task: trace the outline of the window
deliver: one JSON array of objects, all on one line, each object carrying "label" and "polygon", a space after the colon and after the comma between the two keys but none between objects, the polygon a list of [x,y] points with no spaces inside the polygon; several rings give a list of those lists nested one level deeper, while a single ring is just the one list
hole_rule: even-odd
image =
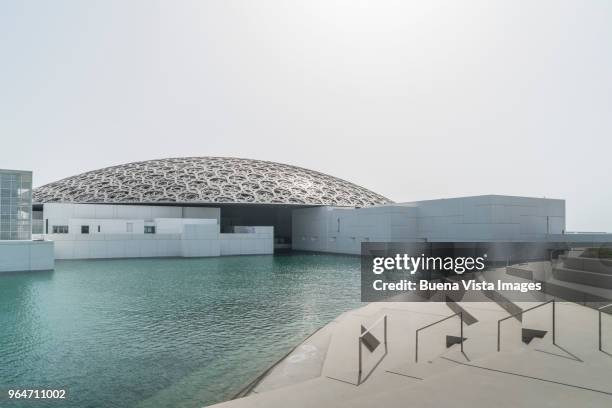
[{"label": "window", "polygon": [[81,233],[84,234],[89,234],[89,226],[87,225],[82,225],[81,228]]},{"label": "window", "polygon": [[147,234],[155,234],[155,226],[145,226],[144,229],[144,233]]},{"label": "window", "polygon": [[55,234],[67,234],[68,232],[68,226],[66,225],[54,225],[52,228],[52,233]]},{"label": "window", "polygon": [[129,222],[126,225],[126,232],[131,233],[133,232],[133,223]]},{"label": "window", "polygon": [[31,173],[15,171],[0,170],[0,239],[15,240],[27,240],[31,239],[32,223],[31,182]]},{"label": "window", "polygon": [[99,224],[97,227],[97,231],[98,233],[101,232],[101,228]]}]

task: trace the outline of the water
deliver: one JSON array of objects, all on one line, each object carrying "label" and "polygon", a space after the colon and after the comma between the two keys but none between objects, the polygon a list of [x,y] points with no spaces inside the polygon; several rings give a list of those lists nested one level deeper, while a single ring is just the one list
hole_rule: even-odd
[{"label": "water", "polygon": [[[359,306],[359,258],[333,255],[293,254],[289,255],[224,257],[219,258],[57,261],[54,272],[0,274],[0,407],[127,407],[148,408],[157,407],[198,408],[229,397],[308,335],[343,311]],[[68,388],[68,400],[50,403],[46,402],[9,401],[5,395],[8,388]]]}]

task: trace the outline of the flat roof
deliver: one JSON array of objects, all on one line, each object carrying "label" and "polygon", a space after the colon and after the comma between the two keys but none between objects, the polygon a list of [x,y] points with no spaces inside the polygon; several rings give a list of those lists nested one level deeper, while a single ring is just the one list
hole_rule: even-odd
[{"label": "flat roof", "polygon": [[32,171],[30,170],[18,170],[4,169],[0,169],[0,173],[9,173],[13,174],[17,173],[26,174],[32,174]]}]

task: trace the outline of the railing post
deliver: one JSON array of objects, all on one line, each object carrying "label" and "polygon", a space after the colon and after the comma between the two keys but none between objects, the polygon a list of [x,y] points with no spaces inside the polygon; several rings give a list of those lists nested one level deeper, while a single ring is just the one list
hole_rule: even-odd
[{"label": "railing post", "polygon": [[463,332],[463,313],[461,310],[460,315],[460,336],[461,341],[460,343],[461,351],[463,354],[464,349],[463,348],[463,337],[464,339]]},{"label": "railing post", "polygon": [[497,350],[499,353],[500,349],[500,333],[501,321],[498,321],[497,334]]},{"label": "railing post", "polygon": [[384,318],[384,339],[385,351],[386,353],[388,349],[387,340],[387,315],[385,315]]},{"label": "railing post", "polygon": [[552,301],[552,320],[553,318],[552,325],[552,341],[553,345],[556,345],[556,322],[555,303],[556,303],[554,299]]},{"label": "railing post", "polygon": [[598,339],[599,351],[602,351],[602,312],[600,308],[598,311]]},{"label": "railing post", "polygon": [[554,345],[556,345],[556,316],[555,299],[550,300],[535,306],[521,311],[517,313],[498,320],[497,335],[497,351],[500,352],[501,334],[501,322],[513,317],[520,315],[524,315],[525,313],[537,308],[541,307],[550,303],[552,303],[552,340]]},{"label": "railing post", "polygon": [[416,336],[415,343],[415,363],[418,363],[418,331],[417,329],[415,336]]},{"label": "railing post", "polygon": [[362,353],[361,340],[361,336],[359,336],[358,339],[358,362],[359,366],[358,373],[358,378],[357,385],[360,385],[361,381],[362,371]]},{"label": "railing post", "polygon": [[418,363],[418,352],[419,336],[419,332],[432,326],[440,323],[449,319],[452,319],[458,315],[460,316],[461,332],[461,349],[463,352],[463,316],[462,312],[458,312],[454,314],[446,317],[440,320],[427,325],[420,328],[415,331],[415,363]]}]

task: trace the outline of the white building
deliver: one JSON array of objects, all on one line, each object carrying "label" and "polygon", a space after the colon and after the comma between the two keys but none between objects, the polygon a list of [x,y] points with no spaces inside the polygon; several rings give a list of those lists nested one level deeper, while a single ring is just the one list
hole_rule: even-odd
[{"label": "white building", "polygon": [[43,206],[44,236],[55,243],[55,259],[122,258],[155,257],[205,257],[210,256],[268,254],[273,253],[273,227],[269,226],[235,227],[233,231],[228,233],[220,233],[220,212],[219,208],[133,205],[47,203]]},{"label": "white building", "polygon": [[32,215],[32,171],[0,170],[0,272],[46,270],[54,269],[53,242],[37,241],[31,241]]},{"label": "white building", "polygon": [[55,242],[55,254],[58,259],[167,256],[212,256],[236,254],[272,254],[275,248],[350,254],[360,254],[362,242],[452,242],[573,243],[578,242],[584,245],[612,242],[611,234],[568,234],[565,229],[565,204],[564,200],[491,195],[435,200],[396,204],[382,196],[343,180],[313,171],[283,164],[244,159],[212,157],[188,157],[137,162],[88,172],[39,187],[34,192],[34,216],[37,233]]},{"label": "white building", "polygon": [[293,249],[356,254],[360,254],[362,242],[536,242],[565,240],[565,200],[491,195],[422,201],[400,204],[393,204],[357,209],[324,207],[295,210],[293,216]]}]

